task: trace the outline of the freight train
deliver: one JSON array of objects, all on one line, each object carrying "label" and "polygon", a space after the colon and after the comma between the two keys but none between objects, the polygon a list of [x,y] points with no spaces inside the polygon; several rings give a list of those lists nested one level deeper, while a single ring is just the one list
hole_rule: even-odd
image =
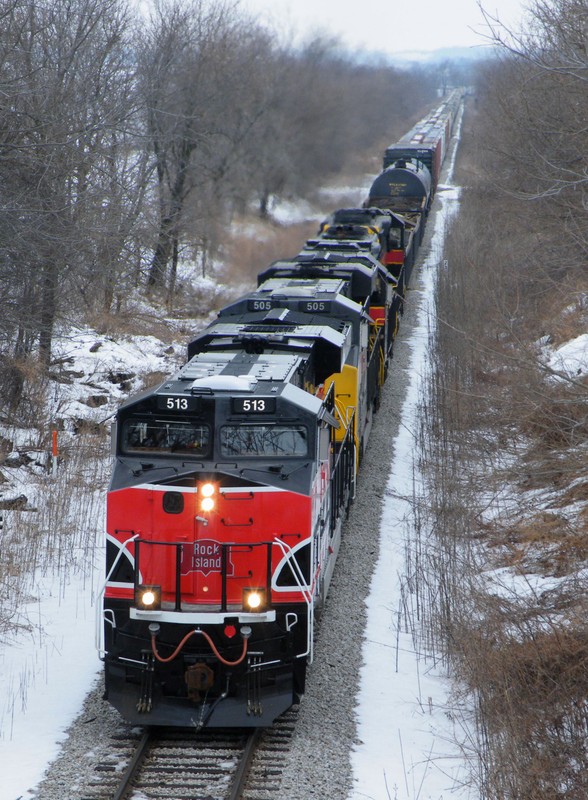
[{"label": "freight train", "polygon": [[216,320],[191,340],[185,365],[158,386],[130,398],[119,408],[113,430],[114,468],[107,498],[106,579],[100,600],[98,645],[105,669],[105,696],[131,724],[200,727],[267,727],[303,695],[307,665],[312,662],[315,622],[326,597],[339,549],[343,524],[355,495],[356,478],[393,355],[393,345],[411,273],[460,99],[457,91],[403,139],[386,150],[384,171],[375,179],[363,208],[335,210],[296,257],[276,262],[259,274],[258,287],[221,310]]}]

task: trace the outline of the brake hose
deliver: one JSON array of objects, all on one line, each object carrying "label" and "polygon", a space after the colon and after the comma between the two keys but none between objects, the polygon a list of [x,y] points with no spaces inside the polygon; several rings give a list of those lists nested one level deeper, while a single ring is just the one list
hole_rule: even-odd
[{"label": "brake hose", "polygon": [[203,635],[208,642],[214,654],[220,662],[227,666],[236,666],[242,662],[246,656],[248,644],[248,636],[243,636],[243,648],[240,657],[234,661],[227,660],[221,656],[212,639],[206,632],[199,629],[194,629],[185,635],[171,655],[167,657],[160,656],[157,649],[156,640],[157,633],[152,633],[151,640],[152,651],[156,659],[161,663],[168,663],[175,659],[191,636],[195,634]]}]

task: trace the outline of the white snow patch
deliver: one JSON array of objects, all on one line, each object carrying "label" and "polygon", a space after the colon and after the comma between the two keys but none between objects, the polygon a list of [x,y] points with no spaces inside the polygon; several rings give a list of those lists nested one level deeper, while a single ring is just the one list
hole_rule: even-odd
[{"label": "white snow patch", "polygon": [[463,753],[467,748],[468,731],[460,730],[449,705],[450,685],[442,669],[418,650],[418,633],[405,629],[403,585],[406,539],[412,517],[410,502],[415,481],[414,444],[418,427],[417,417],[419,388],[423,378],[430,333],[429,315],[433,313],[433,299],[438,263],[448,220],[458,207],[459,191],[457,187],[445,186],[442,207],[436,217],[430,253],[422,268],[423,299],[417,328],[413,336],[411,379],[402,411],[400,432],[397,438],[387,492],[394,496],[394,502],[385,505],[382,518],[380,554],[367,603],[368,617],[357,706],[359,742],[352,752],[354,788],[349,800],[437,800],[449,796],[464,800],[475,796],[467,785],[468,777]]},{"label": "white snow patch", "polygon": [[588,334],[582,334],[577,337],[567,342],[555,350],[550,352],[546,348],[547,364],[550,368],[571,378],[577,377],[581,377],[588,374]]},{"label": "white snow patch", "polygon": [[6,800],[27,800],[33,796],[31,790],[42,778],[47,764],[58,756],[60,744],[66,737],[66,730],[79,712],[86,695],[101,666],[94,645],[94,610],[92,606],[92,582],[81,576],[75,577],[64,587],[54,577],[48,576],[39,580],[36,589],[37,597],[21,611],[32,623],[29,630],[23,631],[9,643],[4,642],[0,652],[0,760],[2,766],[0,797]]}]

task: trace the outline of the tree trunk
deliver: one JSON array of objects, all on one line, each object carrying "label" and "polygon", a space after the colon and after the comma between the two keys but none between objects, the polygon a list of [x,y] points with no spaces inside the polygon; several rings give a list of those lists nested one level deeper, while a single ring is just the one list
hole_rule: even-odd
[{"label": "tree trunk", "polygon": [[46,368],[50,366],[54,322],[55,322],[57,307],[57,295],[58,269],[54,260],[48,260],[44,263],[41,288],[41,307],[39,331],[39,359],[41,364]]},{"label": "tree trunk", "polygon": [[[171,187],[168,204],[168,213],[162,215],[157,244],[153,256],[149,273],[148,282],[148,287],[162,287],[165,282],[165,276],[168,263],[173,254],[174,240],[178,238],[178,229],[183,209],[185,197],[185,187],[190,156],[195,146],[193,142],[185,138],[182,145],[175,181]],[[160,191],[164,190],[160,183]]]}]

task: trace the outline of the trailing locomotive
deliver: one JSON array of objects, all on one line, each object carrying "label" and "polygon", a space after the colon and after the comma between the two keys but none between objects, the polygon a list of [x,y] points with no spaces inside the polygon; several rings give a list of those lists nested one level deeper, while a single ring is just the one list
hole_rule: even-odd
[{"label": "trailing locomotive", "polygon": [[217,319],[189,342],[187,363],[160,385],[128,399],[119,409],[113,432],[115,462],[107,502],[107,573],[100,614],[100,649],[105,665],[105,697],[134,724],[192,727],[266,727],[303,695],[307,664],[312,662],[315,619],[325,599],[339,549],[343,523],[355,494],[356,477],[392,358],[394,338],[421,233],[404,210],[377,206],[369,198],[364,209],[340,209],[323,222],[317,236],[293,259],[275,262],[260,274],[258,287],[220,311]]}]

